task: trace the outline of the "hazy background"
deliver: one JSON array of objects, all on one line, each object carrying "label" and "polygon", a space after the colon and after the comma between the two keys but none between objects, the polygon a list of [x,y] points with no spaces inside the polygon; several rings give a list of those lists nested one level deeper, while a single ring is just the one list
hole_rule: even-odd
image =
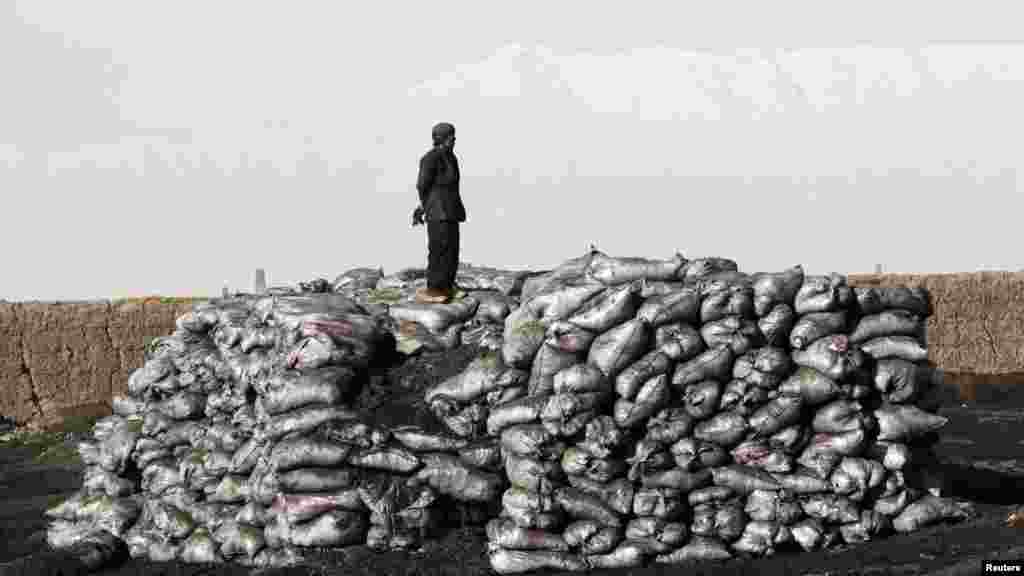
[{"label": "hazy background", "polygon": [[1011,2],[665,2],[383,2],[178,0],[174,2],[0,0],[0,299],[52,299],[217,293],[226,280],[235,288],[249,287],[254,268],[266,268],[270,285],[333,276],[353,266],[380,265],[388,271],[425,264],[425,229],[409,227],[418,158],[429,148],[429,128],[440,120],[456,124],[468,221],[463,228],[462,261],[511,268],[545,268],[582,253],[590,242],[613,256],[731,256],[747,271],[776,270],[801,262],[810,273],[873,271],[934,272],[1024,268],[1020,238],[1024,57],[1021,10]]}]

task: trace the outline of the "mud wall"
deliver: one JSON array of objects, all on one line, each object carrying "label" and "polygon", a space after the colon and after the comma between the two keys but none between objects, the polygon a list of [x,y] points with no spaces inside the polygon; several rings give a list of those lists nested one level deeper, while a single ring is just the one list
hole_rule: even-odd
[{"label": "mud wall", "polygon": [[0,302],[0,415],[13,419],[20,424],[47,425],[57,423],[69,415],[85,412],[109,412],[109,401],[113,396],[126,391],[128,375],[142,364],[145,346],[155,337],[169,334],[174,328],[175,319],[193,306],[192,302],[154,299],[123,302],[106,301],[57,303],[28,302],[22,303]]},{"label": "mud wall", "polygon": [[[0,416],[14,418],[18,423],[44,425],[55,424],[70,414],[109,413],[109,400],[115,395],[125,392],[129,374],[142,364],[144,347],[155,337],[170,334],[176,318],[191,308],[196,301],[152,299],[123,302],[21,303],[0,302]],[[959,388],[964,399],[974,399],[978,389],[993,381],[1024,381],[1024,273],[983,272],[970,274],[915,275],[911,274],[849,275],[852,286],[922,285],[931,292],[935,312],[928,324],[928,343],[931,360],[947,373],[947,382]]]}]

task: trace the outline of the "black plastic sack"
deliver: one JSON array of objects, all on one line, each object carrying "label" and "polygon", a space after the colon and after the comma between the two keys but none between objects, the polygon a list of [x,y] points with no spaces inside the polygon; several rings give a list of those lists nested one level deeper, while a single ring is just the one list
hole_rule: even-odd
[{"label": "black plastic sack", "polygon": [[666,260],[660,260],[637,257],[610,257],[602,255],[596,255],[591,261],[587,269],[587,274],[609,286],[623,284],[645,279],[656,281],[666,281],[676,278],[679,270],[688,263],[683,256],[676,254],[673,258]]},{"label": "black plastic sack", "polygon": [[881,312],[861,317],[850,336],[850,342],[860,343],[876,338],[891,336],[923,337],[925,329],[924,319],[906,310],[886,310]]},{"label": "black plastic sack", "polygon": [[754,274],[753,279],[754,301],[754,311],[758,317],[765,317],[770,310],[779,304],[792,305],[799,289],[803,283],[804,273],[802,266],[796,265],[782,272]]},{"label": "black plastic sack", "polygon": [[892,287],[859,287],[854,289],[860,313],[866,315],[877,314],[886,310],[894,309],[907,311],[922,317],[931,316],[932,310],[930,295],[926,289],[918,287],[894,286]]},{"label": "black plastic sack", "polygon": [[732,369],[734,356],[732,350],[726,346],[716,348],[705,351],[689,361],[678,365],[672,377],[672,385],[681,391],[687,386],[705,380],[713,380],[720,381],[728,379]]},{"label": "black plastic sack", "polygon": [[719,408],[724,411],[732,411],[744,416],[749,416],[767,403],[772,396],[772,392],[767,389],[754,385],[750,381],[734,379],[727,383],[723,389],[719,404]]},{"label": "black plastic sack", "polygon": [[636,317],[646,321],[654,328],[678,323],[695,324],[700,321],[701,294],[697,290],[691,287],[682,287],[673,291],[648,297],[636,313]]},{"label": "black plastic sack", "polygon": [[756,323],[752,320],[734,316],[729,316],[717,320],[711,321],[703,325],[700,331],[702,338],[708,347],[713,349],[722,345],[730,348],[735,358],[741,356],[753,348],[763,344],[763,338]]},{"label": "black plastic sack", "polygon": [[639,297],[638,293],[640,286],[634,282],[626,285],[608,289],[589,299],[572,315],[568,317],[568,322],[591,332],[600,334],[630,319],[635,315]]},{"label": "black plastic sack", "polygon": [[655,348],[663,353],[675,362],[685,362],[691,360],[707,348],[698,330],[689,324],[679,323],[661,325],[655,329]]},{"label": "black plastic sack", "polygon": [[847,308],[855,301],[855,297],[844,276],[837,274],[806,276],[794,299],[794,309],[797,314],[801,315],[818,312],[832,312]]},{"label": "black plastic sack", "polygon": [[634,319],[626,322],[599,335],[594,341],[588,354],[587,361],[601,369],[609,378],[616,378],[620,372],[642,356],[649,348],[651,333],[650,326],[643,321]]},{"label": "black plastic sack", "polygon": [[800,316],[790,332],[790,344],[794,349],[805,349],[810,343],[825,337],[846,332],[848,320],[846,310],[839,311],[810,313]]}]

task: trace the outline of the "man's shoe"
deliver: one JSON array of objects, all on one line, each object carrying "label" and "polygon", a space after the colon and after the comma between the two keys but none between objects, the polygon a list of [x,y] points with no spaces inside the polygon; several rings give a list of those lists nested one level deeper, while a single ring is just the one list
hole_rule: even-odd
[{"label": "man's shoe", "polygon": [[437,296],[440,300],[440,303],[451,303],[453,295],[451,291],[444,289],[436,290]]},{"label": "man's shoe", "polygon": [[449,297],[446,291],[429,288],[419,288],[416,292],[416,302],[426,304],[442,304],[447,302]]}]

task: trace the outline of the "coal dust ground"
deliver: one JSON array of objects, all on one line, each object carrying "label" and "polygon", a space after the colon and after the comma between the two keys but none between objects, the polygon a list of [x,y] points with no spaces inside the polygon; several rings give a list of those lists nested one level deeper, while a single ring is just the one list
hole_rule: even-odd
[{"label": "coal dust ground", "polygon": [[[892,536],[866,544],[813,553],[780,553],[771,558],[688,565],[687,574],[873,575],[892,574],[979,574],[984,560],[1024,560],[1024,530],[1004,526],[1009,513],[1024,502],[1024,400],[1019,398],[1024,383],[995,403],[963,404],[951,397],[942,413],[950,418],[937,450],[943,463],[947,494],[975,502],[978,516],[958,524],[935,526],[910,535]],[[77,561],[46,549],[43,510],[75,490],[81,485],[81,465],[70,458],[39,458],[39,447],[19,446],[0,448],[0,575],[57,575],[86,574]],[[260,571],[267,575],[371,575],[406,576],[435,574],[477,576],[492,573],[484,553],[483,512],[446,507],[452,515],[421,553],[377,553],[361,547],[310,554],[310,566]],[[382,354],[370,370],[365,386],[354,395],[353,403],[380,425],[413,424],[440,429],[422,401],[424,389],[463,370],[479,352],[475,347],[461,347],[453,351],[405,357],[396,352]],[[157,564],[129,559],[125,556],[96,573],[111,576],[143,575],[222,576],[250,574],[250,569],[231,564],[217,565]],[[681,566],[654,565],[643,569],[592,571],[595,576],[678,574]],[[65,440],[70,447],[76,439],[72,435]]]}]

